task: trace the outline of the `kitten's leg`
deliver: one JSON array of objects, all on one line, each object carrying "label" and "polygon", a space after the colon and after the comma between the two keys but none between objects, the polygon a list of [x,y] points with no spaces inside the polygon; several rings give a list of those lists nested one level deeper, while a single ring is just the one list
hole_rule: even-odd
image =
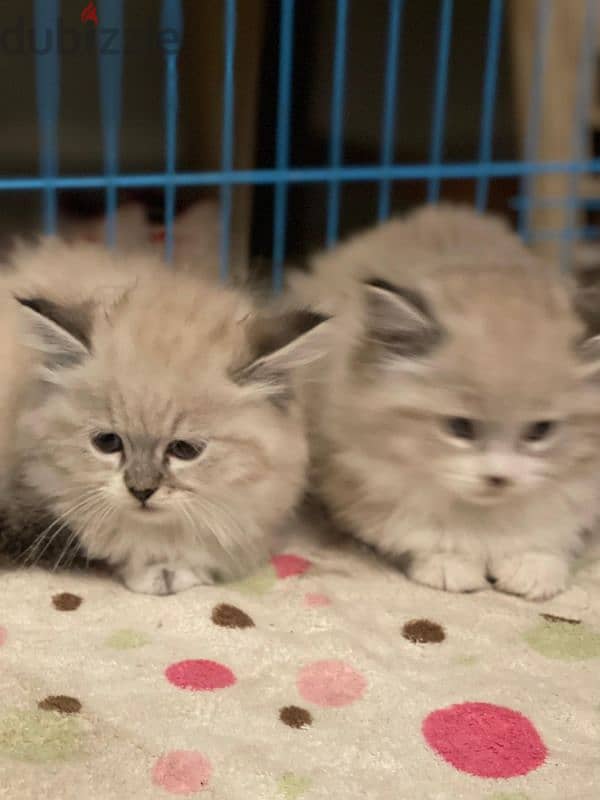
[{"label": "kitten's leg", "polygon": [[142,565],[129,563],[120,568],[119,573],[126,587],[134,592],[155,595],[166,595],[178,593],[199,584],[212,582],[208,573],[200,576],[187,567],[177,565],[167,562],[160,562]]},{"label": "kitten's leg", "polygon": [[543,600],[548,599],[565,590],[568,584],[569,570],[569,564],[566,557],[549,553],[533,552],[525,552],[502,558],[495,559],[491,562],[489,570],[491,576],[496,580],[495,588],[504,592],[521,596],[531,600]]},{"label": "kitten's leg", "polygon": [[407,569],[407,575],[414,581],[436,588],[454,592],[472,592],[490,587],[486,579],[484,560],[453,553],[440,553],[426,554],[413,554],[411,562]]}]

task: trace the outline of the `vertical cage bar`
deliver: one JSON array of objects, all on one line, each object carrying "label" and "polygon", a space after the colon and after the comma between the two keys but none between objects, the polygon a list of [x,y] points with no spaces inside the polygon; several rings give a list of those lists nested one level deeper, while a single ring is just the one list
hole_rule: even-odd
[{"label": "vertical cage bar", "polygon": [[[380,161],[382,166],[390,166],[393,162],[394,156],[397,90],[398,84],[398,69],[402,22],[404,10],[404,0],[389,0],[389,14],[387,51],[382,126],[382,139]],[[389,217],[391,205],[391,192],[392,184],[390,180],[386,178],[379,183],[378,218],[381,222]]]},{"label": "vertical cage bar", "polygon": [[[334,168],[341,166],[343,150],[343,126],[346,68],[347,31],[349,0],[337,0],[336,9],[336,21],[331,114],[329,164]],[[329,183],[327,218],[326,242],[328,247],[334,246],[338,238],[340,206],[340,182],[335,180]]]},{"label": "vertical cage bar", "polygon": [[[285,170],[289,164],[292,71],[293,63],[293,33],[295,0],[282,0],[279,45],[279,63],[276,154],[276,169]],[[285,182],[278,182],[275,187],[275,204],[273,238],[273,266],[272,279],[274,292],[279,292],[283,287],[283,267],[285,255],[288,187]]]},{"label": "vertical cage bar", "polygon": [[[573,128],[572,161],[583,162],[586,156],[588,121],[587,115],[591,104],[596,62],[596,54],[598,23],[598,0],[586,0],[585,13],[585,21],[582,34],[580,61],[578,67],[577,90],[574,115]],[[581,175],[573,171],[568,177],[568,185],[565,228],[561,234],[560,257],[561,268],[565,271],[571,266],[573,244],[576,237],[577,203]]]},{"label": "vertical cage bar", "polygon": [[[500,48],[502,32],[503,10],[503,0],[490,0],[487,46],[487,54],[484,78],[482,113],[482,118],[479,147],[479,162],[483,165],[489,164],[492,156],[493,132]],[[487,206],[489,191],[489,176],[483,175],[478,178],[476,192],[476,206],[479,211],[484,211]]]},{"label": "vertical cage bar", "polygon": [[60,99],[60,70],[58,40],[58,22],[60,11],[60,0],[34,0],[34,12],[36,67],[36,90],[37,108],[40,142],[40,174],[44,181],[43,198],[43,227],[46,234],[56,233],[58,219],[57,194],[53,179],[58,176],[58,119]]},{"label": "vertical cage bar", "polygon": [[[119,144],[122,114],[122,83],[124,42],[123,19],[123,0],[99,0],[99,17],[103,27],[119,31],[116,44],[108,48],[103,46],[102,36],[98,36],[98,50],[100,81],[101,119],[102,117],[104,173],[109,180],[117,176],[119,171]],[[106,189],[106,240],[108,245],[112,247],[116,246],[117,230],[118,189],[115,184],[109,182]]]},{"label": "vertical cage bar", "polygon": [[[226,0],[225,7],[224,54],[224,76],[223,99],[221,167],[223,172],[230,172],[234,165],[235,102],[235,65],[237,26],[237,9],[236,0]],[[223,282],[228,281],[230,266],[233,193],[233,187],[230,183],[221,187],[220,194],[221,215],[220,234],[220,277]]]},{"label": "vertical cage bar", "polygon": [[[552,0],[538,0],[536,28],[536,36],[534,48],[531,95],[524,149],[524,161],[533,162],[536,158],[541,118],[541,106],[544,74],[547,60],[549,41],[549,34],[552,6]],[[530,175],[524,175],[521,181],[520,194],[520,204],[518,222],[518,230],[525,242],[529,243],[531,239],[531,206],[533,201],[532,190],[535,178]]]},{"label": "vertical cage bar", "polygon": [[[453,0],[441,0],[441,6],[438,36],[438,52],[433,109],[432,131],[429,162],[433,165],[440,165],[442,158],[446,111],[450,49],[452,33]],[[438,177],[430,178],[428,189],[428,202],[435,202],[439,201],[441,181]]]},{"label": "vertical cage bar", "polygon": [[165,56],[166,65],[165,88],[166,151],[165,216],[165,254],[167,261],[172,261],[174,254],[174,229],[176,186],[173,179],[176,169],[179,98],[178,85],[178,59],[183,37],[183,12],[181,0],[164,0],[162,8],[160,40]]}]

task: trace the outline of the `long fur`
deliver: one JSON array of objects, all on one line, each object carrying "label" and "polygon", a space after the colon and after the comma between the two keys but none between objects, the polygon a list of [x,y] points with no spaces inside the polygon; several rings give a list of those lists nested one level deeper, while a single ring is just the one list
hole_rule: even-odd
[{"label": "long fur", "polygon": [[[5,349],[0,390],[0,457],[5,468],[3,545],[14,554],[22,541],[25,560],[36,561],[63,542],[59,565],[81,552],[89,559],[101,559],[114,566],[131,589],[158,594],[181,590],[195,583],[243,574],[266,557],[276,532],[292,511],[303,490],[308,456],[302,411],[289,390],[287,374],[295,365],[319,357],[320,317],[299,312],[285,318],[272,319],[257,309],[246,295],[210,284],[186,274],[171,271],[146,256],[115,256],[93,244],[69,245],[49,239],[36,248],[20,248],[0,288],[2,309],[0,347]],[[127,474],[160,474],[160,484],[145,510],[126,488]],[[168,443],[179,440],[200,442],[207,447],[195,461],[179,461],[168,456]],[[123,453],[101,454],[91,442],[96,432],[116,432],[126,445]],[[277,326],[277,345],[258,347],[270,325]],[[82,335],[81,315],[87,315],[88,334]],[[77,326],[67,321],[77,309]],[[37,538],[31,541],[31,530],[38,525]],[[25,526],[27,542],[19,538]],[[35,519],[25,519],[27,508]]]},{"label": "long fur", "polygon": [[[314,260],[312,274],[293,277],[291,295],[335,315],[329,358],[303,375],[303,394],[311,425],[314,489],[321,494],[340,526],[393,558],[401,560],[414,580],[447,590],[468,591],[485,587],[490,576],[499,589],[538,600],[565,589],[570,559],[580,548],[581,534],[597,517],[600,468],[600,405],[597,346],[584,345],[585,329],[573,312],[569,291],[553,269],[528,251],[501,221],[462,208],[427,208],[364,233]],[[448,434],[448,418],[475,419],[482,431],[476,442],[466,442]],[[522,435],[528,425],[540,420],[556,420],[556,432],[538,445],[526,444]],[[508,480],[505,488],[490,491],[485,478],[499,474]]]}]

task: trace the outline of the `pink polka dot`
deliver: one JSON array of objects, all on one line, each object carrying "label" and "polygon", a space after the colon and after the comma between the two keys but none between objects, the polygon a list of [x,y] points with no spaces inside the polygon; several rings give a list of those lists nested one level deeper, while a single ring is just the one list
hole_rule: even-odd
[{"label": "pink polka dot", "polygon": [[485,778],[507,778],[524,775],[540,766],[547,756],[547,749],[532,723],[522,714],[511,709],[487,703],[468,702],[433,711],[425,719],[422,726],[423,734],[429,746],[460,771]]},{"label": "pink polka dot", "polygon": [[193,751],[172,751],[159,758],[155,764],[152,773],[152,779],[154,784],[164,789],[171,794],[186,795],[194,794],[207,788],[212,772],[211,763],[200,753]]},{"label": "pink polka dot", "polygon": [[197,691],[210,691],[228,687],[236,683],[236,678],[232,671],[226,666],[210,660],[197,659],[199,660],[186,660],[172,664],[164,671],[168,680],[177,687]]},{"label": "pink polka dot", "polygon": [[4,645],[7,639],[8,635],[7,629],[3,626],[0,626],[0,646]]},{"label": "pink polka dot", "polygon": [[307,665],[300,671],[297,681],[298,689],[303,698],[320,706],[327,707],[340,707],[348,705],[361,698],[367,685],[364,676],[341,660],[322,660]]},{"label": "pink polka dot", "polygon": [[331,599],[327,595],[320,593],[307,593],[304,597],[304,602],[306,606],[315,607],[326,606],[331,604]]},{"label": "pink polka dot", "polygon": [[272,557],[271,562],[275,569],[278,578],[282,579],[303,574],[310,568],[311,562],[299,556],[291,554],[283,554]]}]

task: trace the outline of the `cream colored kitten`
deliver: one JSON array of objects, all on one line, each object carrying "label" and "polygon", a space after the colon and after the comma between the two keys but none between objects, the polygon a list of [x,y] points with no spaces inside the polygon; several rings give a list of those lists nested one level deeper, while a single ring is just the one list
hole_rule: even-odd
[{"label": "cream colored kitten", "polygon": [[[194,271],[201,269],[202,277],[217,280],[219,276],[220,254],[220,212],[217,202],[206,200],[195,203],[174,218],[174,264],[179,269]],[[146,254],[159,259],[163,257],[165,245],[165,225],[150,224],[143,206],[137,203],[128,203],[118,209],[116,221],[117,239],[117,251],[124,254]],[[66,217],[60,222],[60,233],[64,240],[73,243],[89,242],[104,245],[106,233],[106,219],[103,215],[92,219],[76,220]]]},{"label": "cream colored kitten", "polygon": [[[4,463],[14,477],[5,494],[4,547],[15,555],[23,529],[37,540],[25,542],[35,560],[61,541],[59,562],[81,546],[87,558],[108,561],[133,591],[161,594],[180,591],[195,584],[240,575],[266,557],[275,533],[292,511],[304,488],[307,451],[302,411],[289,390],[289,373],[323,354],[323,317],[300,311],[277,317],[257,310],[245,295],[209,284],[141,258],[118,256],[94,245],[69,246],[50,239],[37,249],[19,251],[14,271],[5,276],[1,294],[3,347],[2,415],[6,422]],[[40,518],[52,521],[46,529],[34,530]]]},{"label": "cream colored kitten", "polygon": [[406,559],[408,574],[418,582],[454,592],[484,589],[490,576],[498,589],[533,599],[547,599],[567,586],[570,559],[580,546],[581,535],[597,516],[600,466],[600,342],[575,317],[566,288],[547,265],[537,260],[501,222],[466,210],[441,207],[426,209],[378,227],[315,259],[313,275],[294,278],[295,293],[333,313],[331,356],[304,380],[305,402],[311,418],[314,458],[314,484],[341,526],[392,557]]}]

